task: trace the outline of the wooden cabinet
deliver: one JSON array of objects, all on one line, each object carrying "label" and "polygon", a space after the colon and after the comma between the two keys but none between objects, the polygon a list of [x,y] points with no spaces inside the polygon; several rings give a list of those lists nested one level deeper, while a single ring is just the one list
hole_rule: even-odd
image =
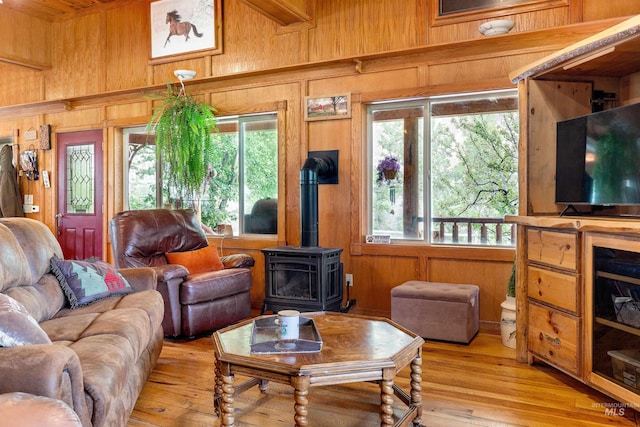
[{"label": "wooden cabinet", "polygon": [[[640,407],[640,219],[539,216],[508,217],[507,221],[519,224],[520,237],[518,258],[524,261],[518,265],[517,303],[518,307],[518,357],[521,362],[542,361],[601,391],[633,407]],[[624,313],[620,312],[623,302],[629,303]]]},{"label": "wooden cabinet", "polygon": [[637,405],[640,401],[640,302],[640,236],[625,236],[595,233],[585,233],[585,284],[587,297],[585,308],[585,343],[587,350],[585,354],[586,370],[586,382],[608,391],[620,400]]},{"label": "wooden cabinet", "polygon": [[529,326],[527,347],[531,353],[558,368],[576,376],[580,375],[581,360],[579,359],[581,342],[579,338],[580,328],[580,318],[560,311],[539,303],[532,299],[529,304]]},{"label": "wooden cabinet", "polygon": [[607,216],[593,217],[588,206],[577,207],[585,216],[562,217],[566,206],[555,204],[556,144],[556,122],[584,115],[601,108],[606,109],[640,102],[640,14],[509,74],[512,81],[519,84],[520,120],[519,176],[520,180],[519,216],[505,219],[518,224],[517,263],[517,359],[521,362],[543,361],[633,407],[640,407],[640,328],[618,321],[614,310],[615,282],[640,301],[640,276],[598,270],[599,251],[625,251],[640,264],[640,205],[605,207]]},{"label": "wooden cabinet", "polygon": [[528,325],[527,336],[527,350],[532,356],[537,357],[575,376],[581,376],[582,363],[580,358],[582,341],[580,337],[582,314],[578,301],[583,291],[578,288],[579,284],[578,234],[574,232],[564,232],[528,226],[526,233],[527,241],[527,273],[526,277]]}]

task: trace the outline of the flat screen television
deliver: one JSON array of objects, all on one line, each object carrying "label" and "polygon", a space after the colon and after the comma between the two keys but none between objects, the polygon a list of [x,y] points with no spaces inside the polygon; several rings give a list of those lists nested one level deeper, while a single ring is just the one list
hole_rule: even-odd
[{"label": "flat screen television", "polygon": [[563,121],[557,122],[556,159],[556,203],[568,205],[615,206],[628,205],[640,205],[640,103],[614,108]]}]

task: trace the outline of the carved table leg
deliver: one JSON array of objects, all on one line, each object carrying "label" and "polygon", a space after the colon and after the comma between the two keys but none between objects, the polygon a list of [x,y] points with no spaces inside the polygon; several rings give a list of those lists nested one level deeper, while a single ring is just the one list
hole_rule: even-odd
[{"label": "carved table leg", "polygon": [[422,374],[422,368],[421,366],[422,362],[421,355],[419,354],[411,363],[411,379],[410,383],[411,391],[410,393],[411,397],[411,405],[416,407],[416,415],[413,421],[414,427],[421,427],[422,403],[421,388]]},{"label": "carved table leg", "polygon": [[222,381],[220,368],[220,364],[218,360],[216,360],[214,370],[215,379],[214,390],[214,408],[216,416],[221,417],[221,412],[222,390]]},{"label": "carved table leg", "polygon": [[394,425],[393,410],[393,396],[394,392],[393,385],[393,380],[380,380],[381,396],[381,427],[391,427]]},{"label": "carved table leg", "polygon": [[291,383],[294,388],[294,396],[295,402],[294,406],[295,414],[294,418],[296,427],[308,427],[308,397],[310,381],[308,377],[295,377],[291,379]]},{"label": "carved table leg", "polygon": [[221,377],[222,384],[221,386],[222,390],[221,401],[221,426],[226,427],[234,427],[234,388],[233,386],[234,378],[233,374],[223,374]]}]

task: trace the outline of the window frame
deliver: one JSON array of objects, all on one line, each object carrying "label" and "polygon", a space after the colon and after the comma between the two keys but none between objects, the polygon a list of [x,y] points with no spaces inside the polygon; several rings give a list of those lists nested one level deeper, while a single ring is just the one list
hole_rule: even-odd
[{"label": "window frame", "polygon": [[[239,238],[251,236],[253,241],[257,238],[261,240],[275,240],[280,241],[284,239],[284,225],[286,214],[283,204],[285,196],[284,186],[286,153],[285,155],[286,133],[286,123],[287,101],[276,101],[255,105],[226,109],[218,108],[217,115],[218,120],[236,116],[250,116],[273,115],[276,121],[277,141],[277,161],[278,169],[276,178],[278,183],[278,207],[277,234],[249,234],[238,232],[232,237]],[[124,210],[130,209],[129,204],[128,141],[126,134],[130,131],[136,130],[140,132],[149,133],[146,125],[133,125],[121,127],[119,134],[121,135],[123,166],[121,174],[123,182],[122,205]],[[158,205],[158,198],[155,203]]]},{"label": "window frame", "polygon": [[[373,125],[372,114],[373,110],[389,110],[420,106],[424,106],[424,113],[422,129],[423,134],[422,177],[422,206],[424,226],[424,235],[420,238],[413,238],[391,239],[391,242],[406,245],[452,245],[456,247],[505,248],[515,247],[515,234],[511,239],[511,245],[483,244],[464,242],[459,243],[441,242],[434,242],[431,235],[432,221],[432,212],[431,147],[431,124],[433,104],[441,103],[447,100],[478,100],[490,98],[491,96],[512,97],[518,100],[518,88],[497,88],[495,89],[485,89],[472,92],[442,93],[406,98],[375,100],[370,100],[364,104],[365,146],[365,161],[364,174],[366,195],[365,196],[366,221],[364,229],[366,235],[373,235],[373,188],[374,184],[373,133]],[[519,117],[519,111],[517,107],[513,110]]]}]

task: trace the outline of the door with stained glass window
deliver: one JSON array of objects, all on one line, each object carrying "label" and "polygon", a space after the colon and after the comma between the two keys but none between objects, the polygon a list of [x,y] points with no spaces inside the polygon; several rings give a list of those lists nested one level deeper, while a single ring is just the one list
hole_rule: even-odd
[{"label": "door with stained glass window", "polygon": [[58,212],[56,216],[57,237],[66,259],[84,259],[92,257],[102,258],[103,225],[102,148],[103,134],[102,130],[66,133],[57,134],[58,187]]}]

